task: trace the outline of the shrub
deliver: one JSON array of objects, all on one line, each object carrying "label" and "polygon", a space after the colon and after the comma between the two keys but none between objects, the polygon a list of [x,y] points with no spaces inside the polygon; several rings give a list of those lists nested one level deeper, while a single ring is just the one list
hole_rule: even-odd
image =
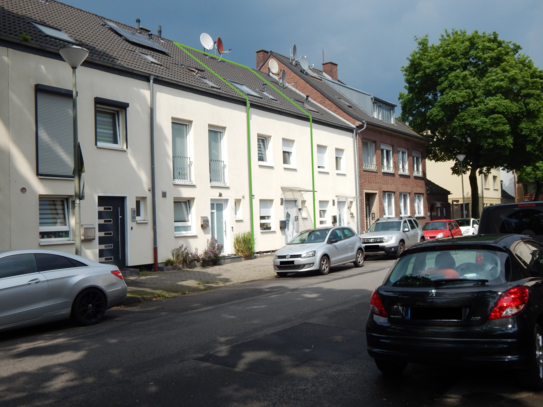
[{"label": "shrub", "polygon": [[235,254],[244,257],[251,257],[254,253],[252,245],[252,235],[250,231],[236,234],[234,238],[234,246]]},{"label": "shrub", "polygon": [[172,250],[172,257],[176,264],[183,266],[187,266],[191,264],[200,260],[197,248],[193,253],[183,244],[180,246]]},{"label": "shrub", "polygon": [[200,256],[200,260],[204,262],[211,261],[217,261],[221,257],[221,253],[224,245],[218,243],[218,242],[215,238],[211,238],[211,239],[207,241],[207,246]]},{"label": "shrub", "polygon": [[164,263],[165,266],[173,266],[177,264],[176,260],[172,258],[169,258],[165,260]]}]

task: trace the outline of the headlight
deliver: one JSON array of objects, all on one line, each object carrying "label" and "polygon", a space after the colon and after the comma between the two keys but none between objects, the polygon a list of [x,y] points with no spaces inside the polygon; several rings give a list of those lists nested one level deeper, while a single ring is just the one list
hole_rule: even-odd
[{"label": "headlight", "polygon": [[463,235],[470,235],[472,233],[471,229],[468,228],[463,231]]},{"label": "headlight", "polygon": [[389,242],[394,240],[394,236],[386,236],[382,238],[382,241],[385,243]]},{"label": "headlight", "polygon": [[303,254],[302,254],[301,258],[307,258],[314,257],[316,252],[314,251],[310,251],[308,252],[307,252]]},{"label": "headlight", "polygon": [[440,232],[442,233],[439,233],[437,236],[436,234],[436,239],[443,238],[444,237],[444,233]]}]

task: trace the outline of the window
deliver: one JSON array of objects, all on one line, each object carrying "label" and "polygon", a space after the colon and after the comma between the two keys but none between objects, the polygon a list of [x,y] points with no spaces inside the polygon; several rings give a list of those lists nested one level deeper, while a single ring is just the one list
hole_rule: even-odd
[{"label": "window", "polygon": [[375,141],[363,140],[362,144],[363,150],[363,169],[368,170],[378,170],[375,162]]},{"label": "window", "polygon": [[37,272],[37,268],[35,258],[33,254],[19,254],[17,255],[12,255],[0,258],[0,278],[15,277],[13,276],[35,273]]},{"label": "window", "polygon": [[327,172],[328,169],[327,164],[327,147],[318,145],[317,148],[317,159],[318,169]]},{"label": "window", "polygon": [[135,206],[136,214],[136,221],[144,221],[146,218],[147,209],[146,204],[146,198],[144,197],[136,197],[136,202],[135,200],[136,208]]},{"label": "window", "polygon": [[498,189],[497,184],[497,176],[493,176],[493,189],[496,190]]},{"label": "window", "polygon": [[242,208],[242,203],[241,199],[236,199],[234,203],[234,207],[235,217],[236,220],[241,220],[243,219]]},{"label": "window", "polygon": [[383,195],[383,206],[384,216],[387,217],[394,217],[394,194],[390,192],[385,192]]},{"label": "window", "polygon": [[344,150],[340,149],[335,149],[335,158],[336,172],[345,173],[344,163],[343,160]]},{"label": "window", "polygon": [[248,95],[253,96],[260,98],[262,98],[262,96],[261,96],[254,91],[249,88],[245,85],[237,82],[231,81],[229,81],[230,83]]},{"label": "window", "polygon": [[329,201],[319,201],[319,224],[322,225],[327,225],[329,224],[328,219],[328,211]]},{"label": "window", "polygon": [[69,241],[70,236],[68,204],[70,200],[59,198],[39,198],[39,236],[40,240],[60,240]]},{"label": "window", "polygon": [[408,155],[407,150],[403,149],[398,149],[398,161],[399,173],[402,174],[409,174],[408,165]]},{"label": "window", "polygon": [[272,157],[270,145],[270,137],[258,136],[257,140],[258,154],[258,158],[259,164],[265,164],[272,165]]},{"label": "window", "polygon": [[77,44],[77,41],[76,41],[61,30],[51,27],[39,24],[32,22],[32,24],[45,34],[51,37],[72,43]]},{"label": "window", "polygon": [[175,183],[192,183],[192,175],[191,171],[192,163],[190,155],[189,140],[189,127],[187,124],[172,122],[172,150],[173,172],[173,179]]},{"label": "window", "polygon": [[423,194],[416,194],[414,195],[415,199],[415,216],[424,216],[423,207]]},{"label": "window", "polygon": [[174,233],[176,236],[180,235],[184,235],[192,233],[192,204],[191,200],[180,200],[178,201],[174,201]]},{"label": "window", "polygon": [[78,267],[87,267],[87,265],[79,261],[62,256],[56,255],[39,253],[35,253],[35,259],[37,264],[37,268],[39,272],[43,272],[47,271]]},{"label": "window", "polygon": [[210,171],[210,180],[212,185],[226,185],[226,173],[225,169],[226,165],[223,154],[223,133],[224,132],[210,129],[208,133],[209,139],[209,149]]},{"label": "window", "polygon": [[392,156],[392,147],[388,145],[381,144],[382,164],[382,171],[385,172],[392,172],[394,171],[393,167]]},{"label": "window", "polygon": [[421,156],[419,152],[413,152],[413,175],[416,176],[422,176]]},{"label": "window", "polygon": [[95,140],[98,147],[121,149],[126,149],[126,110],[130,104],[101,98],[95,98]]},{"label": "window", "polygon": [[289,168],[294,168],[296,164],[295,165],[294,146],[294,142],[293,140],[283,139],[282,142],[283,166]]},{"label": "window", "polygon": [[260,231],[271,231],[272,229],[273,200],[260,200]]},{"label": "window", "polygon": [[394,107],[381,103],[373,101],[373,117],[386,122],[389,123],[394,123]]},{"label": "window", "polygon": [[485,189],[489,189],[488,184],[488,174],[484,174],[483,177],[483,185]]},{"label": "window", "polygon": [[409,194],[407,193],[400,193],[400,216],[407,216],[410,214],[409,207]]}]

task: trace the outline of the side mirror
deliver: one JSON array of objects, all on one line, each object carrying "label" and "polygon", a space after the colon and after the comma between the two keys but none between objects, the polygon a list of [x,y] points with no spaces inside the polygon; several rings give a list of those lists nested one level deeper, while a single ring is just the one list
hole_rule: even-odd
[{"label": "side mirror", "polygon": [[404,232],[406,233],[410,231],[408,228],[404,228],[403,231]]},{"label": "side mirror", "polygon": [[329,240],[329,244],[333,244],[338,242],[338,239],[336,239],[330,238]]}]

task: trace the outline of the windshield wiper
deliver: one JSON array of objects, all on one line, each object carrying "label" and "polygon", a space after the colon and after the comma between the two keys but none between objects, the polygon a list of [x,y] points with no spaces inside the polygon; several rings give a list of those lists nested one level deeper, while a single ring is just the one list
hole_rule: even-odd
[{"label": "windshield wiper", "polygon": [[439,285],[443,285],[459,283],[474,283],[483,285],[487,283],[489,280],[485,279],[475,279],[461,278],[457,278],[455,279],[444,279],[434,280],[433,282],[436,286]]}]

